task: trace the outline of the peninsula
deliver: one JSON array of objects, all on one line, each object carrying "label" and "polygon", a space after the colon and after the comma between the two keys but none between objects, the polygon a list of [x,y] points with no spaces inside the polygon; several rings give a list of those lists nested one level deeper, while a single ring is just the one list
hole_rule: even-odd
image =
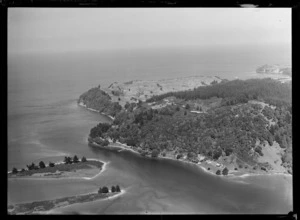
[{"label": "peninsula", "polygon": [[[292,119],[291,98],[291,82],[282,82],[270,78],[242,80],[234,80],[230,81],[212,77],[210,83],[199,83],[197,87],[184,90],[175,91],[161,92],[162,89],[150,90],[146,100],[144,95],[134,93],[136,97],[141,97],[138,101],[132,97],[133,95],[130,91],[137,88],[134,81],[121,84],[114,83],[107,89],[101,90],[100,86],[90,90],[78,99],[78,103],[97,105],[99,113],[101,109],[110,109],[110,105],[118,105],[118,111],[115,111],[114,118],[111,124],[100,123],[95,127],[91,129],[88,140],[90,146],[121,150],[122,149],[130,150],[146,157],[175,159],[196,164],[207,171],[217,175],[270,174],[292,174],[292,140],[291,123]],[[106,96],[109,101],[104,104],[96,100],[101,100],[102,96]],[[108,91],[118,85],[120,93]],[[147,88],[147,84],[139,80],[138,85],[142,85]],[[177,80],[170,80],[168,86],[172,88],[172,83]],[[155,81],[156,85],[163,85],[161,81]]]},{"label": "peninsula", "polygon": [[41,161],[38,166],[33,163],[31,165],[27,165],[27,169],[23,169],[19,170],[17,168],[13,168],[11,172],[8,172],[8,178],[66,178],[91,178],[99,174],[102,170],[105,163],[97,160],[88,159],[88,160],[83,156],[80,162],[76,155],[73,158],[69,157],[65,157],[64,161],[59,163],[53,163],[51,161],[47,167],[43,161]]},{"label": "peninsula", "polygon": [[126,191],[125,190],[121,190],[119,186],[118,185],[116,186],[112,186],[111,189],[105,186],[99,188],[98,192],[94,193],[65,197],[57,199],[51,200],[39,201],[12,205],[8,205],[8,214],[12,215],[16,215],[21,214],[21,215],[32,214],[47,214],[52,210],[58,208],[67,206],[78,203],[93,202],[91,201],[102,200],[112,198],[113,198],[122,194]]}]

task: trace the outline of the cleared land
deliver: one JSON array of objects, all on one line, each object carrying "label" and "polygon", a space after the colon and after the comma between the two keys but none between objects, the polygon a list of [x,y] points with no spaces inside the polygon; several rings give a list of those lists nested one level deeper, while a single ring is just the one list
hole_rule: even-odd
[{"label": "cleared land", "polygon": [[134,102],[139,100],[144,101],[149,98],[155,95],[158,95],[170,92],[182,91],[196,88],[200,86],[204,86],[211,85],[211,83],[221,82],[222,80],[221,78],[214,76],[193,76],[189,77],[186,77],[170,79],[156,80],[138,80],[122,83],[115,82],[111,84],[108,88],[103,88],[103,91],[107,92],[107,94],[111,97],[113,102],[119,102],[120,106],[124,106],[126,102]]}]

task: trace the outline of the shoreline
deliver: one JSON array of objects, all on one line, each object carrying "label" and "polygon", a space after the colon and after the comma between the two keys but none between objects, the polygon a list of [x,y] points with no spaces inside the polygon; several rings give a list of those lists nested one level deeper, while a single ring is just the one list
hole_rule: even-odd
[{"label": "shoreline", "polygon": [[78,105],[87,109],[91,111],[99,113],[108,117],[112,120],[113,120],[116,118],[112,116],[105,113],[99,111],[91,108],[87,108],[87,106],[81,102],[79,103],[78,104]]},{"label": "shoreline", "polygon": [[[216,176],[228,178],[237,177],[243,178],[253,176],[272,175],[292,176],[292,174],[286,173],[276,172],[268,171],[271,173],[247,173],[242,171],[230,170],[229,169],[228,175],[218,175],[215,173],[211,171],[207,170],[207,168],[203,165],[196,163],[180,159],[174,159],[176,158],[158,156],[157,159],[164,159],[182,162],[184,163],[196,165],[199,168],[206,173],[211,175]],[[129,146],[125,144],[123,144],[117,141],[114,143],[110,140],[108,141],[110,142],[109,146],[101,146],[94,142],[89,144],[95,145],[96,147],[100,147],[104,149],[111,150],[116,150],[119,152],[125,150],[132,152],[141,156],[139,152],[136,151]],[[149,159],[152,157],[145,156]],[[116,144],[120,145],[118,146],[114,145]],[[121,148],[121,150],[117,149]]]},{"label": "shoreline", "polygon": [[[68,176],[68,174],[75,174],[71,171],[59,171],[61,176],[55,176],[55,173],[40,173],[40,176],[36,175],[36,176],[31,175],[23,176],[16,176],[8,177],[8,179],[18,179],[16,178],[25,179],[32,179],[37,180],[37,179],[41,180],[58,179],[80,179],[91,180],[97,177],[98,176],[107,169],[106,167],[109,162],[106,162],[98,160],[94,158],[86,159],[89,161],[95,161],[99,162],[103,164],[101,168],[100,172],[99,172],[91,177],[77,176]],[[57,165],[64,164],[63,160],[55,163],[53,164]],[[54,176],[44,176],[48,174],[52,174]],[[89,170],[93,169],[97,169],[98,170],[100,168],[90,168],[92,169],[88,169]],[[78,171],[82,170],[86,170],[86,169],[78,169]],[[11,170],[10,172],[9,170],[7,174],[11,174]],[[74,172],[77,174],[76,172],[77,170]]]},{"label": "shoreline", "polygon": [[[13,206],[13,210],[11,212],[16,208],[23,207],[29,204],[37,203],[47,203],[51,202],[55,204],[54,205],[54,207],[44,211],[35,210],[36,207],[43,207],[43,204],[35,207],[34,206],[32,211],[29,210],[24,212],[14,213],[13,214],[17,215],[36,214],[55,214],[53,212],[55,209],[68,207],[77,204],[90,202],[99,201],[103,201],[111,199],[113,199],[122,195],[125,194],[126,190],[122,188],[120,192],[113,192],[115,193],[110,192],[107,196],[107,194],[90,193],[86,194],[80,194],[73,196],[65,197],[51,200],[37,201],[12,205],[12,204],[7,206]],[[82,201],[74,202],[70,204],[70,201],[73,201],[75,197],[75,199],[80,199],[80,197],[86,197],[84,196],[89,196],[91,197],[89,201],[85,201],[87,200],[85,199]],[[93,196],[104,196],[97,198],[93,198]],[[62,199],[66,200],[68,201],[58,201]]]},{"label": "shoreline", "polygon": [[[126,193],[126,190],[125,189],[121,189],[121,190],[122,191],[117,194],[96,200],[91,201],[87,201],[90,202],[103,201],[113,199],[122,195]],[[46,211],[35,212],[35,214],[56,214],[54,209],[63,208],[69,207],[76,204],[80,204],[78,203],[73,203],[75,204],[71,204],[59,207]],[[80,194],[83,195],[85,194]],[[79,196],[81,195],[76,195]],[[58,212],[57,214],[59,214]]]}]

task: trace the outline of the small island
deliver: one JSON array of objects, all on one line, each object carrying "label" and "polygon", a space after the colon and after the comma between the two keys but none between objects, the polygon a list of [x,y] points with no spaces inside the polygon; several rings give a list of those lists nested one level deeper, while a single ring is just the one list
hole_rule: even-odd
[{"label": "small island", "polygon": [[92,193],[88,194],[65,197],[57,199],[51,200],[39,201],[28,203],[18,204],[12,205],[8,205],[8,214],[10,215],[23,214],[21,215],[28,214],[48,214],[48,212],[54,209],[71,205],[77,203],[83,203],[88,202],[105,199],[112,198],[113,198],[120,195],[126,191],[122,190],[121,190],[119,185],[115,185],[117,186],[112,186],[110,191],[108,187],[104,186],[105,187],[100,187],[97,193]]},{"label": "small island", "polygon": [[103,169],[105,163],[95,160],[89,159],[88,161],[84,156],[80,161],[76,154],[73,158],[66,156],[63,162],[57,163],[49,162],[48,166],[42,161],[39,162],[39,165],[35,165],[34,163],[27,165],[27,169],[22,168],[21,171],[14,167],[11,172],[8,172],[8,178],[25,178],[23,177],[32,178],[42,178],[40,177],[47,178],[91,178],[99,174]]}]

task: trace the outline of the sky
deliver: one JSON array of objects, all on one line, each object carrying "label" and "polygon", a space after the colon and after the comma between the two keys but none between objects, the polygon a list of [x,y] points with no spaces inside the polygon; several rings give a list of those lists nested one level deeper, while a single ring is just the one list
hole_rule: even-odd
[{"label": "sky", "polygon": [[65,52],[72,51],[87,51],[91,50],[100,51],[120,49],[132,49],[174,47],[198,47],[248,45],[258,46],[269,44],[278,44],[291,45],[291,9],[287,8],[8,8],[8,54],[15,54]]}]

